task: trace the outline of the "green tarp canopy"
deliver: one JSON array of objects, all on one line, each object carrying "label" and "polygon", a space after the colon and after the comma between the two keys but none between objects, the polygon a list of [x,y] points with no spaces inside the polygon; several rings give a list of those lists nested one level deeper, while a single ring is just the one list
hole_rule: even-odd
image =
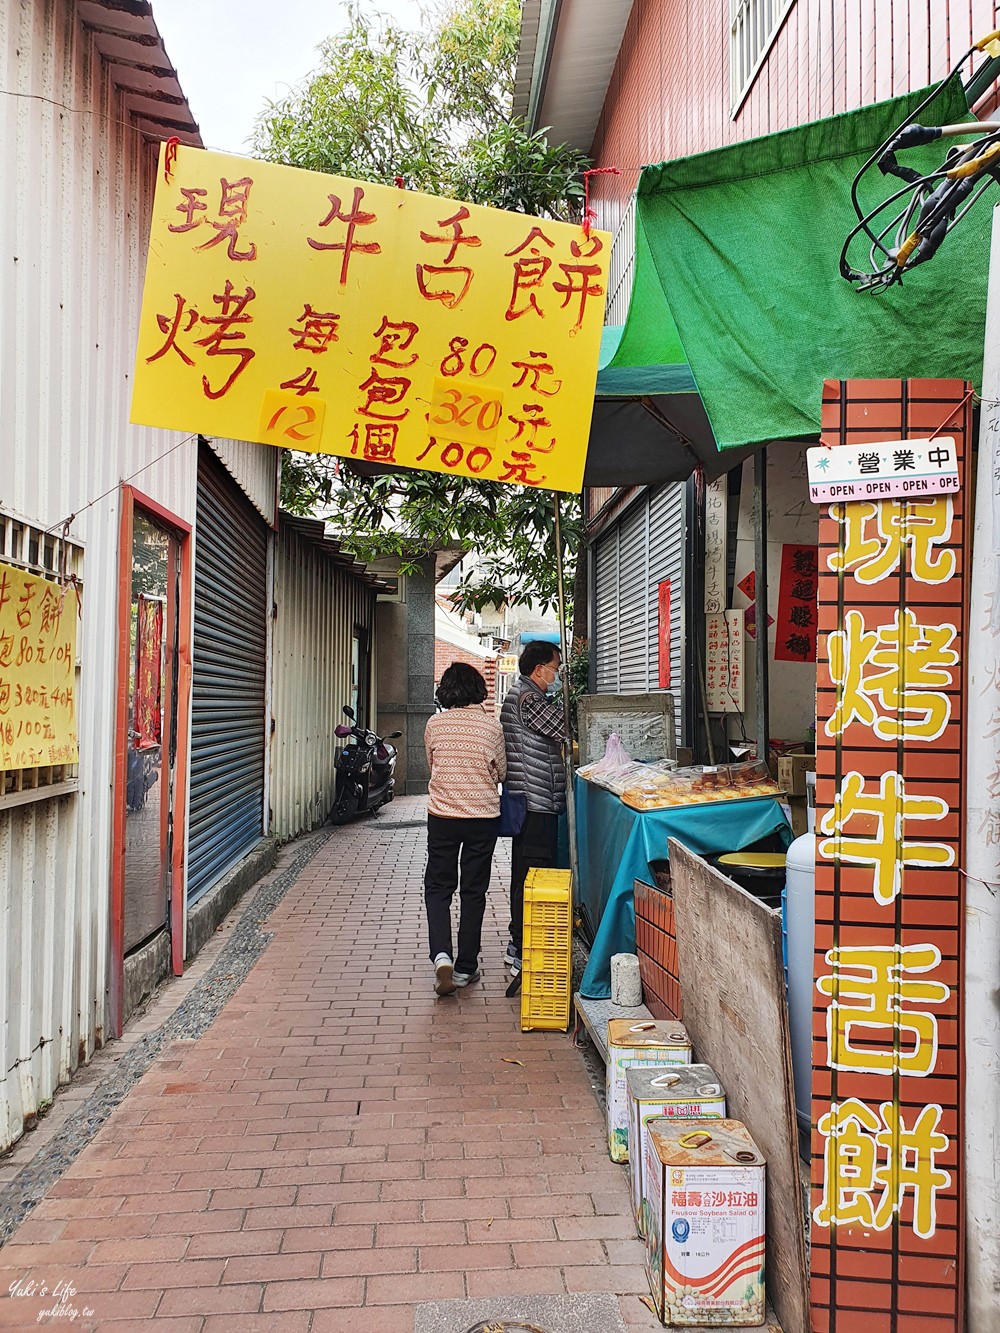
[{"label": "green tarp canopy", "polygon": [[[926,95],[926,91],[714,151],[644,168],[638,185],[634,287],[625,326],[608,337],[599,373],[592,450],[602,453],[600,405],[642,395],[694,431],[684,448],[693,457],[774,440],[815,436],[819,430],[822,381],[826,378],[949,377],[981,382],[989,248],[990,194],[948,235],[936,256],[887,292],[858,293],[838,272],[841,247],[854,222],[849,190],[856,172]],[[970,118],[964,92],[956,80],[921,117],[922,123],[952,123]],[[874,169],[863,184],[862,206],[874,206],[900,184]],[[941,164],[941,143],[905,155],[905,163],[927,171]],[[697,398],[708,416],[699,432],[688,406]],[[705,473],[722,471],[736,461],[731,455]]]},{"label": "green tarp canopy", "polygon": [[[657,356],[678,355],[679,343],[674,329],[672,349],[647,337],[642,342],[630,336],[623,356],[622,345],[632,324],[605,326],[584,479],[584,486],[612,487],[684,481],[700,466],[709,481],[726,471],[740,459],[731,453],[721,457],[689,367],[682,361],[656,360]],[[643,326],[652,333],[665,327],[664,320]],[[656,287],[666,320],[672,323],[657,282]],[[629,350],[636,363],[628,363]]]}]

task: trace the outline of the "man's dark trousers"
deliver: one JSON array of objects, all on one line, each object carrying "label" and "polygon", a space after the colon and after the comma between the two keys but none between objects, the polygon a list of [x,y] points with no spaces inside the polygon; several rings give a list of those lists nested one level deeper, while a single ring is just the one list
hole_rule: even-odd
[{"label": "man's dark trousers", "polygon": [[[481,933],[499,820],[486,818],[445,818],[428,813],[428,859],[425,875],[425,901],[428,923],[431,961],[441,952],[454,959],[456,971],[472,974],[477,968],[481,946]],[[459,883],[459,867],[461,871],[460,901],[461,905],[457,955],[452,955],[451,902]]]},{"label": "man's dark trousers", "polygon": [[521,957],[523,925],[523,895],[525,879],[530,868],[554,868],[557,863],[558,814],[528,811],[521,832],[513,837],[511,847],[512,862],[510,896],[511,917],[510,934],[519,958]]}]

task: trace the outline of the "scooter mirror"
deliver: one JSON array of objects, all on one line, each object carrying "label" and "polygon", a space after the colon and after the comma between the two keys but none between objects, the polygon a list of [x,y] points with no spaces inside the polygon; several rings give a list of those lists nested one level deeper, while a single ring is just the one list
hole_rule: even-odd
[{"label": "scooter mirror", "polygon": [[339,723],[335,728],[335,735],[342,738],[349,737],[352,733],[352,729],[349,727]]},{"label": "scooter mirror", "polygon": [[342,712],[351,719],[354,720],[355,718],[355,714],[354,709],[346,705],[342,707]]},{"label": "scooter mirror", "polygon": [[401,737],[403,733],[399,731],[390,733],[386,739],[392,740],[397,739]]}]

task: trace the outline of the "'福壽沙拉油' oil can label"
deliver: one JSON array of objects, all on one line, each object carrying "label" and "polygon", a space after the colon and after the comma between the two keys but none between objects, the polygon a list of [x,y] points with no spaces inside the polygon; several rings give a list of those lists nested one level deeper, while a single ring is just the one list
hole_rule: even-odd
[{"label": "'\u798f\u58fd\u6c99\u62c9\u6cb9' oil can label", "polygon": [[647,1271],[658,1316],[667,1325],[741,1327],[761,1325],[765,1315],[764,1264],[764,1161],[743,1125],[733,1120],[653,1121],[647,1129],[646,1230]]},{"label": "'\u798f\u58fd\u6c99\u62c9\u6cb9' oil can label", "polygon": [[720,1118],[726,1115],[725,1094],[715,1072],[708,1064],[663,1066],[638,1066],[625,1071],[629,1106],[628,1133],[628,1159],[630,1171],[630,1186],[637,1229],[640,1236],[644,1234],[643,1205],[644,1191],[646,1126],[657,1118],[686,1119],[706,1116]]},{"label": "'\u798f\u58fd\u6c99\u62c9\u6cb9' oil can label", "polygon": [[608,1054],[606,1096],[609,1150],[612,1160],[623,1163],[628,1160],[628,1095],[626,1075],[628,1069],[643,1065],[690,1065],[692,1057],[691,1043],[683,1024],[675,1020],[665,1021],[652,1020],[636,1022],[625,1019],[612,1019],[608,1025]]}]

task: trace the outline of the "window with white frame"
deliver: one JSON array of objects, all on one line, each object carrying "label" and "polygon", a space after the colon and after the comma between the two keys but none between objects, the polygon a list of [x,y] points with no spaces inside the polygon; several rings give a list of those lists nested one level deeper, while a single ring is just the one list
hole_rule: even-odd
[{"label": "window with white frame", "polygon": [[795,0],[730,0],[730,88],[731,114],[735,116],[767,56],[769,50]]},{"label": "window with white frame", "polygon": [[[83,546],[79,542],[63,536],[59,530],[45,530],[14,514],[0,510],[0,562],[62,586],[70,580],[82,594]],[[74,765],[53,765],[0,771],[0,810],[76,790],[78,783],[78,767]]]},{"label": "window with white frame", "polygon": [[633,194],[614,238],[609,262],[607,287],[608,297],[606,308],[605,323],[609,325],[621,325],[625,323],[631,298],[634,277],[636,241],[635,237],[636,217],[636,198]]}]

